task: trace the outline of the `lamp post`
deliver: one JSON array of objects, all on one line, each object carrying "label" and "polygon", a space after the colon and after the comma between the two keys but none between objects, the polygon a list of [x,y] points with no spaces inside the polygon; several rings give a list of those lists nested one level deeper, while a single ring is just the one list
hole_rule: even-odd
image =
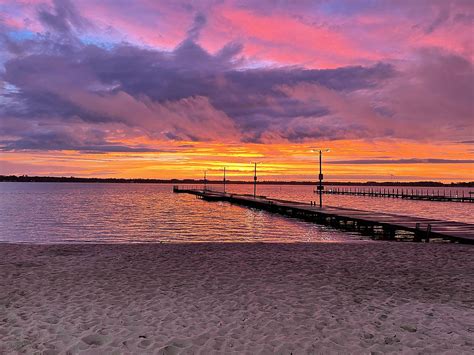
[{"label": "lamp post", "polygon": [[226,168],[224,165],[223,172],[223,191],[225,195],[226,192]]},{"label": "lamp post", "polygon": [[208,190],[207,189],[207,170],[204,170],[204,191]]},{"label": "lamp post", "polygon": [[255,199],[256,197],[256,193],[257,177],[257,164],[261,164],[258,162],[252,162],[253,165],[254,163],[254,190],[253,195]]},{"label": "lamp post", "polygon": [[319,195],[319,205],[321,209],[322,207],[322,197],[324,188],[323,183],[322,163],[322,153],[324,152],[328,152],[331,150],[329,149],[321,149],[317,150],[312,150],[315,152],[319,152],[319,184],[317,187],[317,188]]}]

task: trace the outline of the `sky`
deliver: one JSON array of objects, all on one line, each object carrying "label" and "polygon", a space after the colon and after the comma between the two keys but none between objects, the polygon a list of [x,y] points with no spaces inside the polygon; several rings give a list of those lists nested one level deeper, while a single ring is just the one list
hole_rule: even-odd
[{"label": "sky", "polygon": [[331,181],[399,181],[432,180],[448,182],[474,181],[474,0],[366,0],[260,1],[52,0],[0,0],[0,174],[100,177],[151,178],[202,178],[205,169],[210,179],[221,179],[224,165],[229,179],[250,179],[253,172],[251,162],[259,161],[259,175],[268,180],[310,180],[318,178],[318,148],[331,148],[323,157],[325,178]]}]

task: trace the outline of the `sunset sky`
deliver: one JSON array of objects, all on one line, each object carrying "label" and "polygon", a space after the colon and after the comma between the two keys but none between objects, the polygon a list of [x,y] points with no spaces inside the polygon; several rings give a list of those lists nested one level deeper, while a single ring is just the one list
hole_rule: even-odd
[{"label": "sunset sky", "polygon": [[317,179],[317,155],[311,149],[323,147],[332,149],[324,156],[325,176],[328,180],[359,180],[398,181],[415,180],[466,181],[474,179],[474,0],[400,0],[230,1],[80,0],[76,1],[0,0],[0,174],[14,174],[97,177],[201,178],[206,168],[210,178],[220,178],[225,165],[230,178],[246,179],[251,177],[253,161],[263,162],[258,168],[267,179]]}]

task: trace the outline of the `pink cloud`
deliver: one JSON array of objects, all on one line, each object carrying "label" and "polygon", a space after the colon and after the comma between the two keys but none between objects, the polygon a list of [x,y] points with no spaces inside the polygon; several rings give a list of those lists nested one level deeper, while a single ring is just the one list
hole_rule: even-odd
[{"label": "pink cloud", "polygon": [[319,25],[308,24],[298,19],[280,14],[274,14],[270,16],[259,14],[246,10],[223,7],[215,11],[213,15],[221,17],[220,21],[214,22],[214,26],[207,29],[203,34],[204,39],[211,31],[216,33],[215,26],[226,26],[231,36],[240,37],[245,44],[245,54],[250,57],[255,57],[261,60],[272,61],[283,64],[297,64],[304,63],[311,67],[335,67],[353,63],[354,59],[359,58],[363,60],[376,60],[380,58],[358,46],[342,31],[330,28],[323,24]]},{"label": "pink cloud", "polygon": [[[232,1],[218,4],[206,1],[186,4],[169,1],[153,1],[145,0],[121,3],[110,1],[85,1],[73,3],[82,14],[97,27],[89,33],[98,41],[127,41],[170,50],[186,38],[188,29],[197,13],[202,13],[207,23],[198,42],[206,49],[213,53],[230,41],[242,42],[244,46],[243,54],[247,57],[249,63],[288,65],[298,65],[310,68],[331,68],[348,65],[363,65],[384,60],[403,60],[409,58],[413,51],[421,47],[440,47],[467,57],[473,60],[474,46],[472,39],[472,1],[400,1],[395,8],[391,2],[380,1],[369,6],[362,6],[353,13],[343,12],[345,8],[353,9],[357,7],[349,1],[338,4],[342,11],[338,13],[324,13],[323,4],[316,3],[309,7],[307,3],[277,4],[262,3],[243,6]],[[10,27],[19,29],[24,28],[40,32],[45,30],[35,17],[39,5],[52,2],[38,0],[22,1],[0,0],[5,7],[4,22]]]},{"label": "pink cloud", "polygon": [[474,77],[473,64],[466,59],[441,50],[420,50],[414,59],[403,64],[396,76],[377,83],[374,87],[361,89],[350,92],[332,90],[322,85],[302,83],[293,86],[287,85],[278,88],[290,97],[309,104],[316,102],[328,108],[330,112],[322,118],[302,117],[292,121],[292,126],[307,127],[308,132],[313,127],[329,124],[334,129],[338,128],[345,138],[357,138],[343,127],[356,127],[368,137],[400,137],[418,140],[460,141],[474,134],[472,123],[474,116],[474,93],[473,89]]},{"label": "pink cloud", "polygon": [[425,47],[436,47],[445,49],[474,60],[474,43],[472,40],[472,27],[459,21],[449,21],[437,27],[428,33],[425,26],[416,23],[413,18],[400,18],[399,16],[387,15],[382,16],[369,14],[357,16],[354,20],[354,26],[351,26],[352,35],[355,41],[366,48],[371,48],[381,57],[390,60],[401,60],[410,58],[415,50]]}]

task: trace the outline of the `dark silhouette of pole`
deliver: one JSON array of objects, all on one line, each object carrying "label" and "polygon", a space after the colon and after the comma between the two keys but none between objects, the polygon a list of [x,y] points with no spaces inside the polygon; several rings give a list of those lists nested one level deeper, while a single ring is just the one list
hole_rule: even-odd
[{"label": "dark silhouette of pole", "polygon": [[322,152],[320,149],[319,154],[319,184],[318,188],[319,192],[319,205],[321,209],[322,207],[322,201],[323,187],[323,183],[322,164]]},{"label": "dark silhouette of pole", "polygon": [[204,173],[204,190],[207,190],[207,170],[205,170]]},{"label": "dark silhouette of pole", "polygon": [[255,161],[254,166],[254,191],[253,193],[255,199],[256,196],[256,192],[257,176],[257,164]]},{"label": "dark silhouette of pole", "polygon": [[[318,149],[320,150],[315,150],[319,152],[319,183],[317,187],[317,188],[319,195],[319,206],[321,209],[323,204],[322,201],[323,196],[322,198],[324,188],[323,183],[322,163],[322,156],[323,150],[322,149]],[[323,151],[327,152],[331,151],[328,149],[326,149]]]},{"label": "dark silhouette of pole", "polygon": [[253,165],[254,163],[254,190],[253,194],[254,198],[256,197],[256,193],[257,179],[257,164],[259,164],[259,162],[252,162]]},{"label": "dark silhouette of pole", "polygon": [[226,193],[226,167],[224,167],[223,170],[223,192]]}]

